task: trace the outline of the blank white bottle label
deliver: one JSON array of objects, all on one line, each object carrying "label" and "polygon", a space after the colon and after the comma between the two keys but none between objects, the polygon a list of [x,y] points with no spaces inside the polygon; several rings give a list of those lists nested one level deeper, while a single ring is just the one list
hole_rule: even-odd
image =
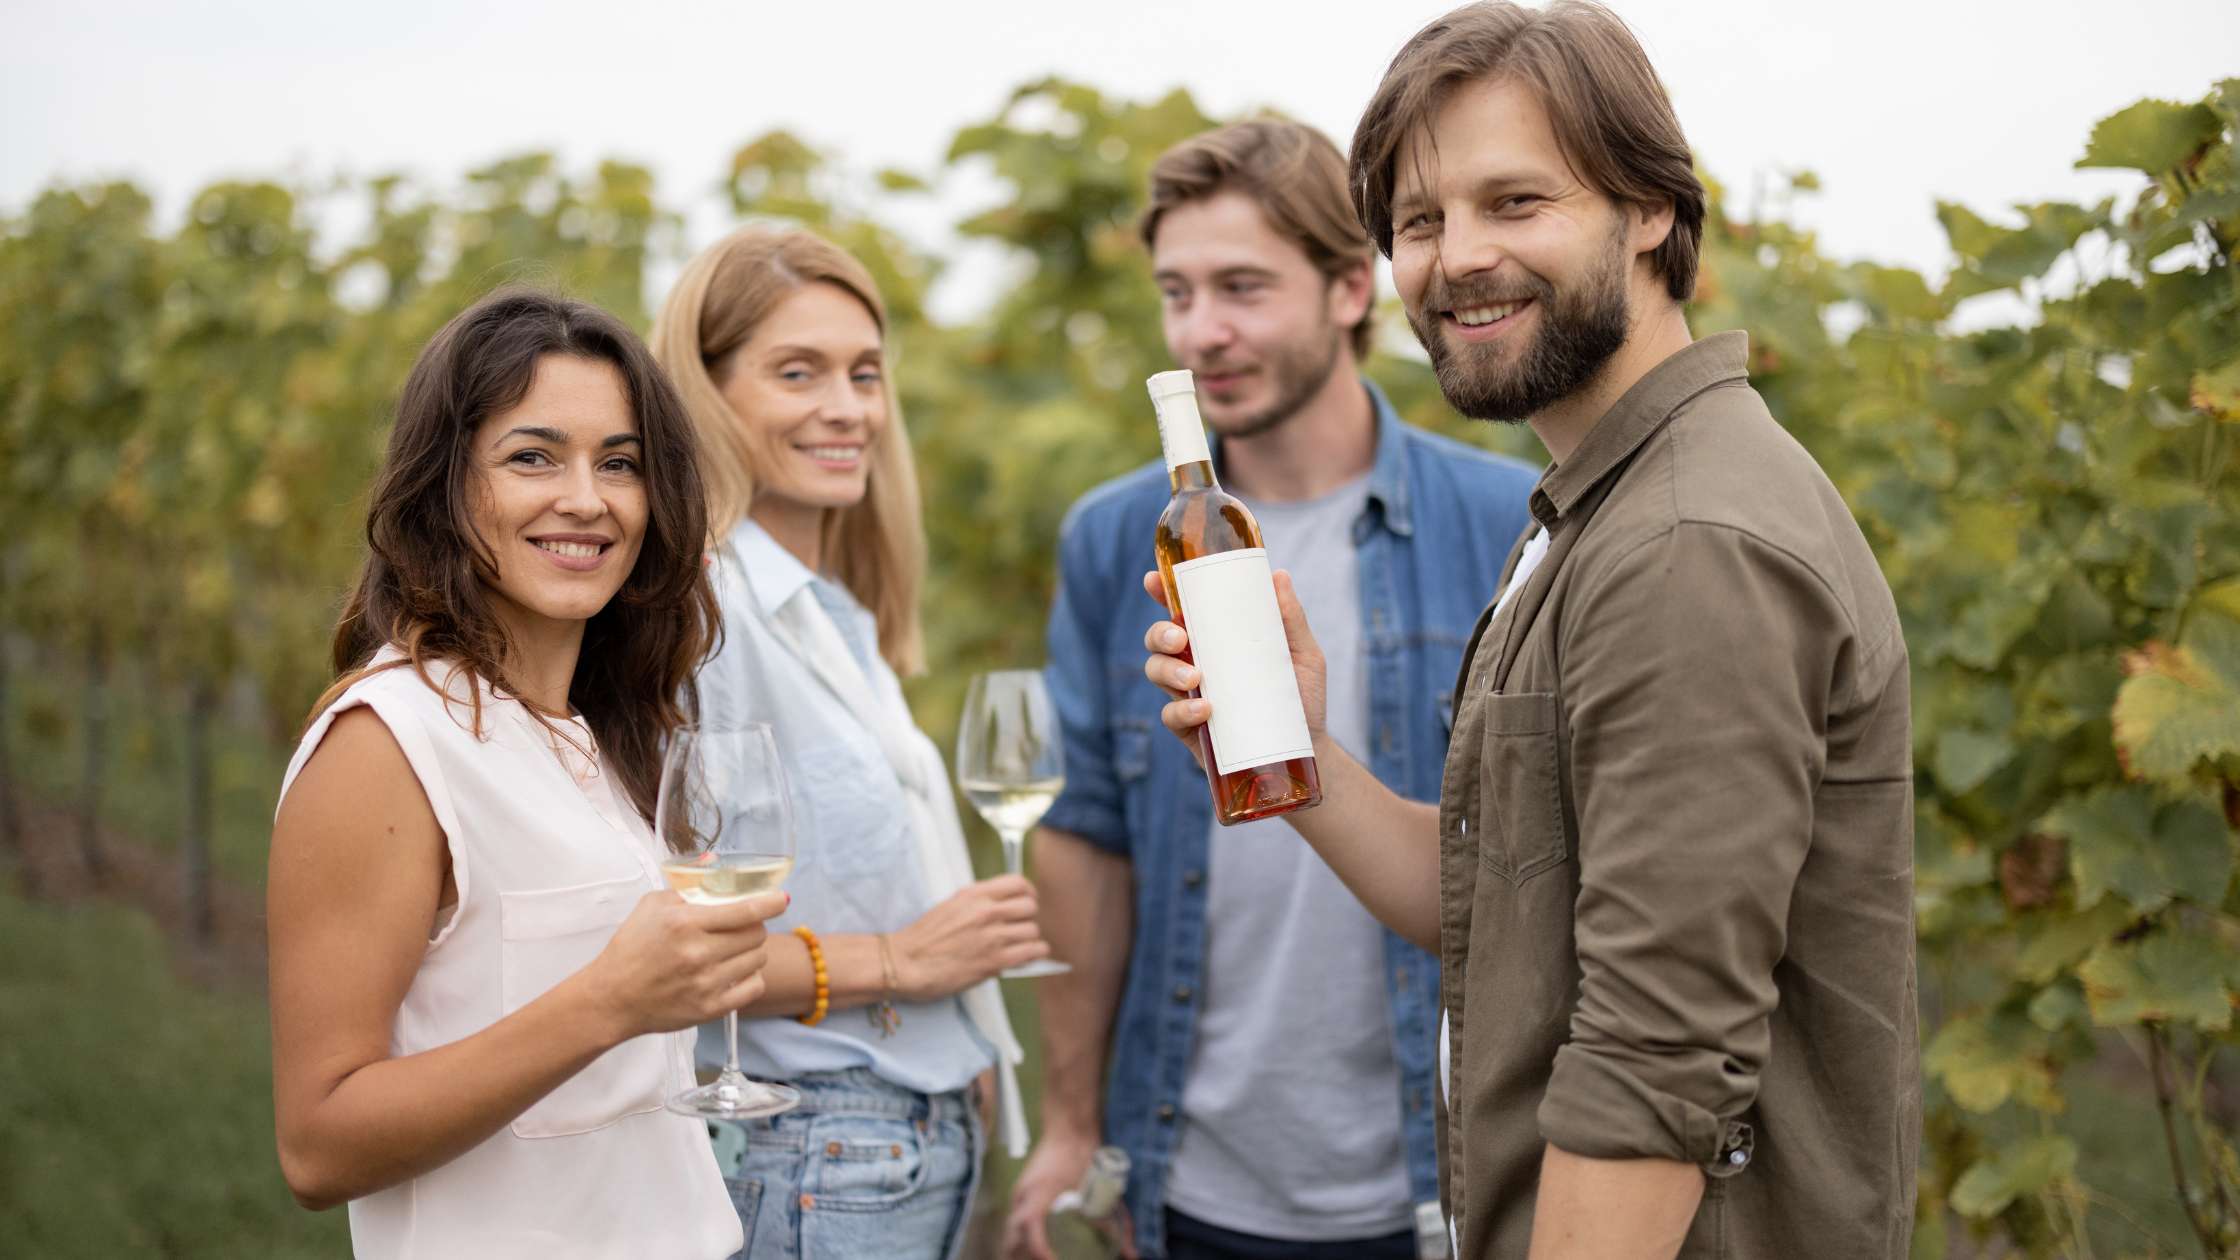
[{"label": "blank white bottle label", "polygon": [[1253,548],[1202,556],[1173,567],[1192,658],[1201,676],[1201,694],[1212,704],[1210,735],[1218,774],[1314,755],[1265,549]]}]

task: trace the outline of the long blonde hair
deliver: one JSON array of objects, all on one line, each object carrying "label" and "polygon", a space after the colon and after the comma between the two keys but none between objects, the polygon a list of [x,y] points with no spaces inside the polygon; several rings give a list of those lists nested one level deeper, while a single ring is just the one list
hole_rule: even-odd
[{"label": "long blonde hair", "polygon": [[[831,283],[865,305],[886,341],[889,330],[884,304],[870,274],[854,257],[826,240],[804,231],[749,226],[726,237],[692,258],[668,296],[649,339],[655,358],[667,371],[697,432],[711,536],[719,545],[748,514],[758,484],[751,447],[740,419],[725,400],[715,375],[784,298],[809,283]],[[854,507],[824,513],[821,542],[828,569],[876,618],[881,656],[902,676],[924,669],[924,647],[919,605],[926,561],[919,482],[891,371],[883,374],[888,432],[871,445],[866,497]]]}]

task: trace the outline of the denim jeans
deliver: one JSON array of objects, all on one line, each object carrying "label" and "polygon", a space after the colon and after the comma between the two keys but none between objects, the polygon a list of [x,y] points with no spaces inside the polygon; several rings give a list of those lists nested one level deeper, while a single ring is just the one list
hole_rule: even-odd
[{"label": "denim jeans", "polygon": [[1351,1240],[1298,1242],[1263,1238],[1234,1232],[1191,1218],[1170,1208],[1165,1211],[1167,1254],[1170,1260],[1417,1260],[1419,1243],[1413,1230],[1382,1236]]},{"label": "denim jeans", "polygon": [[930,1097],[889,1083],[860,1068],[838,1072],[809,1074],[786,1082],[803,1092],[802,1106],[786,1114],[738,1123],[710,1121],[711,1136],[745,1234],[744,1260],[951,1260],[962,1243],[985,1141],[965,1090]]}]

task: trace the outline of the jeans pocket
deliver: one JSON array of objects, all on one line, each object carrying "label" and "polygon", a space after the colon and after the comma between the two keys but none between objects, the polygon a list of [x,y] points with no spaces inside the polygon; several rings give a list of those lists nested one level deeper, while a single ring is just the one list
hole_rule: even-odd
[{"label": "jeans pocket", "polygon": [[1561,805],[1558,703],[1554,693],[1486,695],[1480,766],[1480,807],[1483,818],[1479,839],[1480,861],[1487,871],[1518,885],[1562,862],[1568,852]]},{"label": "jeans pocket", "polygon": [[738,1256],[753,1256],[765,1183],[759,1178],[726,1179],[726,1184],[732,1203],[741,1223],[743,1242]]},{"label": "jeans pocket", "polygon": [[895,1208],[923,1188],[930,1167],[923,1135],[916,1126],[905,1120],[841,1115],[811,1126],[802,1188],[815,1208],[842,1211],[883,1211]]}]

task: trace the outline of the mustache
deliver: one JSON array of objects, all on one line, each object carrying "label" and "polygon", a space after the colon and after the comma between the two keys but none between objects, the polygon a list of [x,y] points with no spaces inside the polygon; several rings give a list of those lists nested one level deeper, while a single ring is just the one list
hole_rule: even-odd
[{"label": "mustache", "polygon": [[1546,300],[1553,297],[1553,289],[1544,279],[1529,272],[1518,278],[1497,280],[1489,277],[1467,277],[1453,281],[1435,272],[1426,288],[1423,303],[1425,311],[1442,312],[1534,299]]}]

